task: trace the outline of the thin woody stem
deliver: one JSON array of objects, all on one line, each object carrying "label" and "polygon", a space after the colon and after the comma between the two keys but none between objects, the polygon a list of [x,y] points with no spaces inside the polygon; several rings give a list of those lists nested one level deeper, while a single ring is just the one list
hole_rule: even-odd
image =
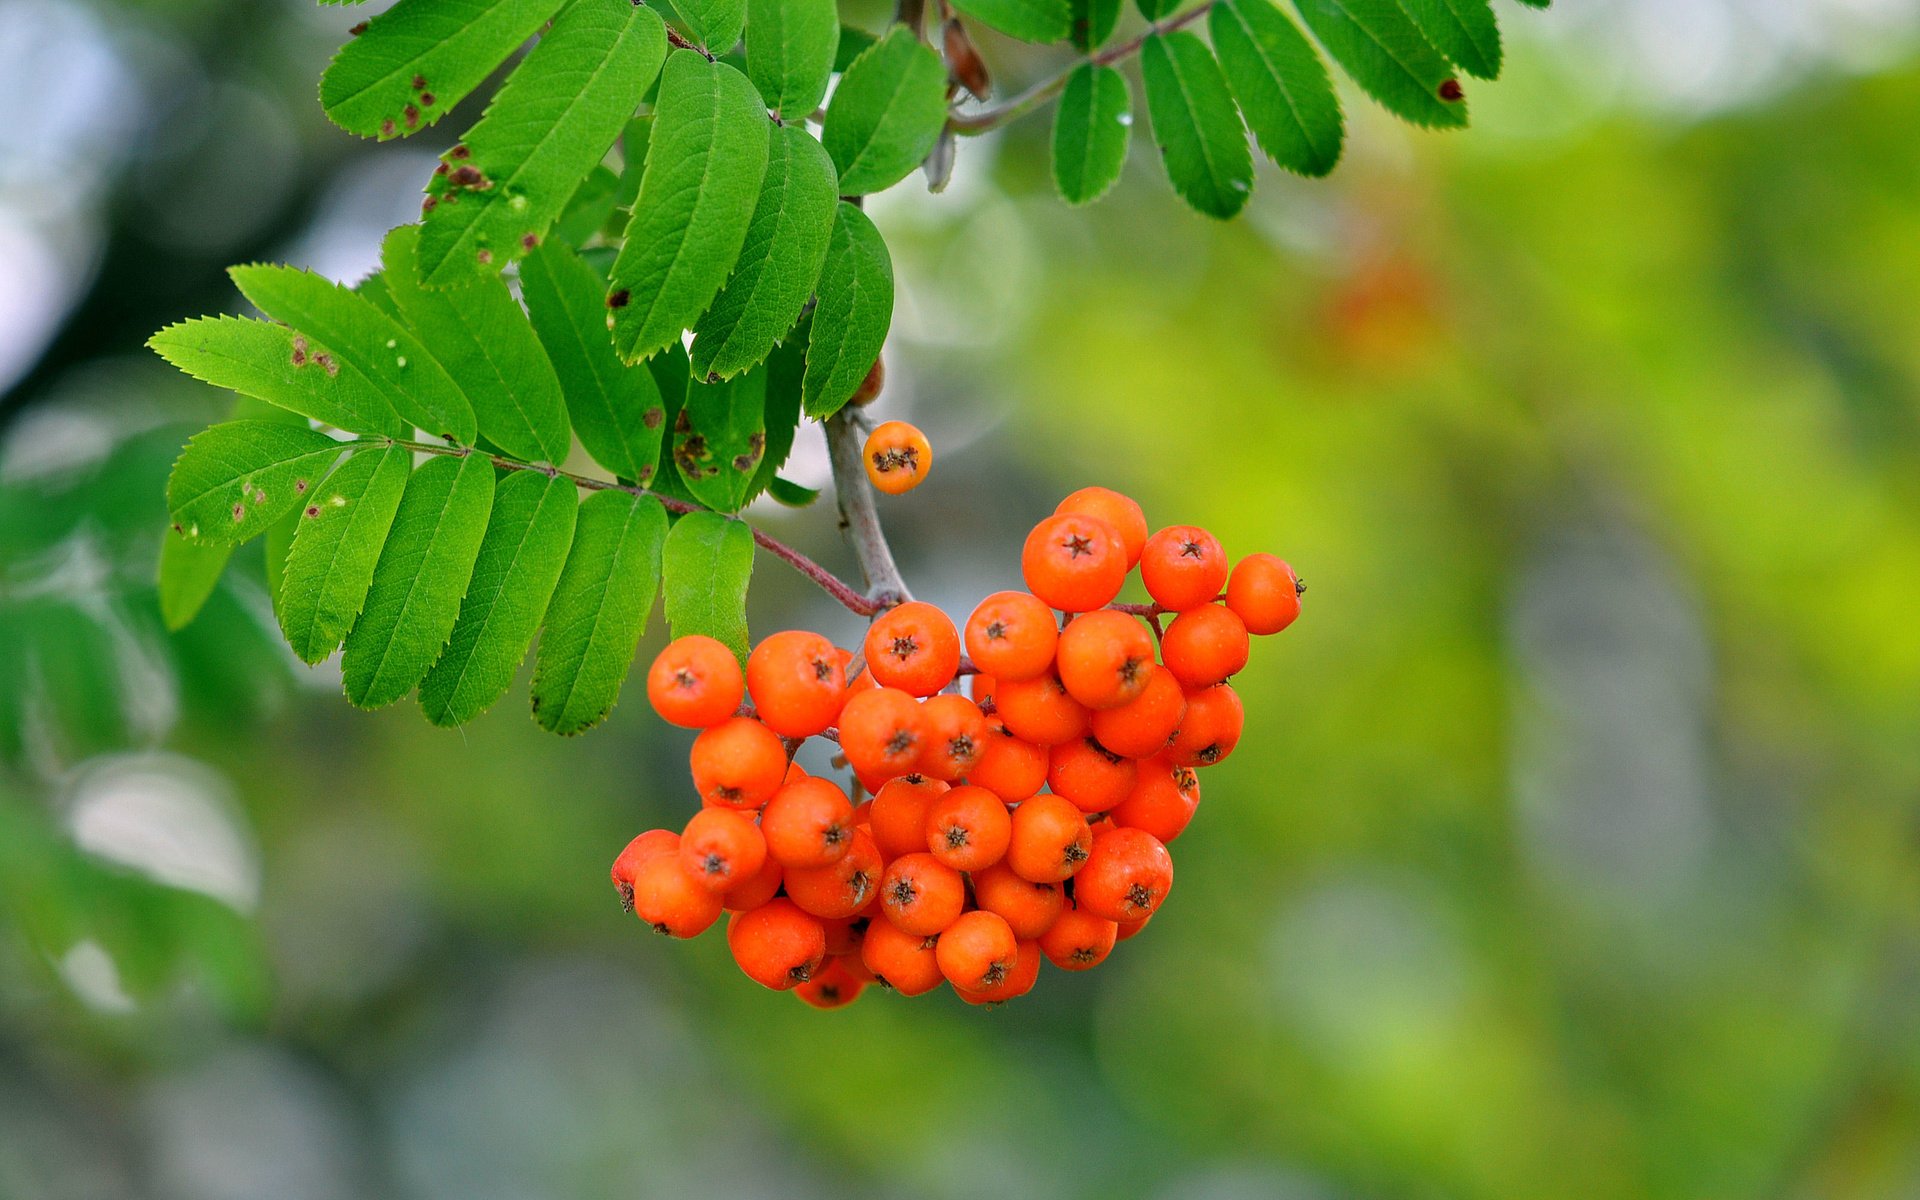
[{"label": "thin woody stem", "polygon": [[825,422],[841,528],[857,559],[868,587],[867,596],[875,612],[912,598],[896,564],[879,519],[875,496],[863,464],[863,430],[856,410],[850,406],[843,408]]}]

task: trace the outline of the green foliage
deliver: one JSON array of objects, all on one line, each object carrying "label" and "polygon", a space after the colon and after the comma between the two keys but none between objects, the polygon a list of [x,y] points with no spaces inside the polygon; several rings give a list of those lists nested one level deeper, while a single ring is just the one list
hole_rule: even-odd
[{"label": "green foliage", "polygon": [[1440,128],[1464,127],[1468,119],[1465,102],[1442,99],[1441,89],[1453,76],[1446,59],[1430,45],[1396,0],[1294,0],[1302,18],[1328,52],[1368,94],[1393,113],[1416,125]]},{"label": "green foliage", "polygon": [[770,110],[798,121],[813,112],[825,96],[842,38],[835,0],[747,0],[746,72]]},{"label": "green foliage", "polygon": [[1014,38],[1034,42],[1049,42],[1067,39],[1072,27],[1073,13],[1069,0],[954,0],[953,9]]},{"label": "green foliage", "polygon": [[1128,152],[1132,120],[1130,96],[1124,77],[1112,68],[1087,63],[1077,68],[1067,81],[1056,110],[1051,149],[1053,176],[1060,195],[1072,205],[1086,204],[1098,199],[1117,182]]},{"label": "green foliage", "polygon": [[671,55],[664,70],[640,191],[620,254],[614,265],[611,295],[616,346],[629,361],[649,357],[674,342],[698,320],[724,284],[738,259],[755,209],[769,154],[769,127],[760,98],[744,75],[725,63],[710,62],[689,49]]},{"label": "green foliage", "polygon": [[667,48],[664,23],[653,9],[631,5],[630,0],[574,0],[496,95],[483,118],[443,160],[446,171],[436,175],[418,251],[422,282],[435,288],[498,269],[523,256],[544,237],[582,181],[613,144],[661,67]]},{"label": "green foliage", "polygon": [[380,556],[412,470],[412,453],[401,446],[352,454],[310,492],[293,525],[294,530],[274,592],[280,628],[298,658],[317,664],[337,649],[360,615]]},{"label": "green foliage", "polygon": [[365,30],[342,47],[321,78],[320,99],[329,118],[348,132],[385,139],[406,136],[435,124],[560,9],[563,0],[403,0],[371,20]]},{"label": "green foliage", "polygon": [[1401,0],[1402,6],[1434,46],[1469,75],[1488,80],[1498,79],[1502,66],[1503,54],[1501,37],[1489,0]]},{"label": "green foliage", "polygon": [[546,630],[538,648],[531,700],[536,721],[549,731],[571,737],[602,721],[617,700],[659,586],[662,546],[667,534],[667,514],[656,499],[611,490],[598,492],[580,504],[574,538],[548,609]]},{"label": "green foliage", "polygon": [[1142,15],[1150,22],[1156,22],[1172,14],[1179,6],[1180,0],[1135,0],[1136,6]]},{"label": "green foliage", "polygon": [[214,591],[233,551],[232,545],[195,542],[169,527],[162,536],[157,578],[160,612],[167,629],[177,631],[189,624]]},{"label": "green foliage", "polygon": [[1236,215],[1245,205],[1253,186],[1253,166],[1244,129],[1221,69],[1204,43],[1192,33],[1180,31],[1149,37],[1142,48],[1141,63],[1150,120],[1171,184],[1184,201],[1203,214],[1223,219]]},{"label": "green foliage", "polygon": [[1093,51],[1110,37],[1117,23],[1123,0],[1070,0],[1070,38],[1074,47],[1084,53]]},{"label": "green foliage", "polygon": [[341,663],[345,694],[351,703],[364,708],[380,708],[405,696],[429,670],[446,644],[458,616],[487,524],[494,491],[494,468],[484,455],[433,458],[418,468],[408,482],[375,567],[362,614],[346,637]]},{"label": "green foliage", "polygon": [[862,210],[844,201],[839,204],[828,255],[817,289],[818,303],[810,326],[801,396],[803,407],[808,416],[824,419],[842,407],[860,385],[879,356],[892,318],[894,290],[891,260],[882,236]]},{"label": "green foliage", "polygon": [[696,501],[718,512],[735,512],[746,503],[766,449],[765,419],[767,372],[761,368],[722,382],[691,381],[673,430],[673,458],[680,478]]},{"label": "green foliage", "polygon": [[821,137],[838,169],[842,195],[856,196],[882,190],[900,181],[922,161],[932,149],[946,120],[946,70],[937,54],[902,25],[859,55],[845,72],[829,106]]},{"label": "green foliage", "polygon": [[748,649],[745,599],[754,559],[754,542],[751,530],[744,522],[698,511],[677,519],[667,536],[664,554],[665,612],[673,637],[700,634],[711,637],[730,647],[744,664]]},{"label": "green foliage", "polygon": [[168,505],[174,529],[193,541],[219,545],[237,545],[254,537],[301,504],[311,485],[342,451],[342,445],[323,433],[274,421],[240,420],[213,426],[192,437],[176,464],[167,486]]},{"label": "green foliage", "polygon": [[1209,12],[1209,29],[1216,54],[1243,115],[1258,144],[1276,164],[1307,177],[1328,175],[1341,157],[1345,126],[1340,105],[1325,67],[1314,48],[1272,0],[1222,0]]},{"label": "green foliage", "polygon": [[739,42],[748,12],[748,0],[676,0],[673,7],[699,43],[715,54],[725,54]]},{"label": "green foliage", "polygon": [[187,375],[340,429],[409,437],[414,427],[397,414],[380,385],[317,339],[279,324],[236,317],[195,318],[167,327],[149,339],[149,347]]}]

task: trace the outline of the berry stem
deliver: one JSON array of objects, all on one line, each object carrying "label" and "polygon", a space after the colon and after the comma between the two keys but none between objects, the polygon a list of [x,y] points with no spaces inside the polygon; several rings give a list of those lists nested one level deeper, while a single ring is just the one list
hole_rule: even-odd
[{"label": "berry stem", "polygon": [[841,409],[825,422],[841,528],[855,554],[868,587],[865,602],[872,606],[867,615],[912,599],[895,561],[878,516],[875,495],[863,466],[863,433],[858,415],[850,407]]}]

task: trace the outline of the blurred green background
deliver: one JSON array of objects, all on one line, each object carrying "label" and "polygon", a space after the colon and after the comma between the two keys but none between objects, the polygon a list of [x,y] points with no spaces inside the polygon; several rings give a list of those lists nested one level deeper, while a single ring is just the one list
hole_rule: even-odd
[{"label": "blurred green background", "polygon": [[[261,0],[0,0],[0,1124],[0,1198],[27,1200],[771,1196],[1530,1197],[1883,1197],[1920,1195],[1920,316],[1920,5],[1911,0],[1565,0],[1543,15],[1508,6],[1509,78],[1473,89],[1475,128],[1448,137],[1409,132],[1350,94],[1351,151],[1328,183],[1264,174],[1245,221],[1213,226],[1178,207],[1142,134],[1122,186],[1084,214],[1050,197],[1044,119],[963,147],[953,188],[936,198],[911,181],[873,204],[902,276],[883,412],[922,423],[939,456],[929,484],[884,508],[915,589],[957,613],[1017,578],[1018,538],[1068,489],[1098,481],[1137,495],[1155,523],[1204,523],[1235,553],[1275,550],[1312,581],[1306,615],[1244,673],[1250,736],[1205,782],[1169,908],[1097,973],[1046,972],[1032,996],[994,1012],[876,993],[824,1015],[740,978],[717,935],[670,945],[619,912],[604,871],[629,835],[691,812],[681,736],[630,693],[606,727],[572,743],[537,732],[517,695],[461,734],[432,731],[411,708],[350,712],[331,668],[298,668],[273,631],[255,549],[186,632],[165,634],[150,584],[166,470],[185,433],[227,406],[139,348],[165,322],[238,305],[222,267],[267,258],[357,278],[467,114],[414,142],[370,147],[327,127],[313,99],[316,75],[358,11]],[[764,556],[750,604],[756,631],[806,625],[851,641],[859,625]],[[753,517],[848,572],[827,507]],[[1015,85],[1053,62],[988,42],[989,61]],[[822,444],[807,437],[792,473],[824,481]]]}]

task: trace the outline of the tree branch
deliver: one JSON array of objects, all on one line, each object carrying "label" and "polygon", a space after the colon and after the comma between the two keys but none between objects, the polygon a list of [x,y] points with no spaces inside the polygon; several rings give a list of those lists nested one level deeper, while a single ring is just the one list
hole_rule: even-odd
[{"label": "tree branch", "polygon": [[887,608],[912,598],[894,560],[878,516],[874,492],[867,477],[863,461],[863,432],[856,409],[848,405],[827,420],[826,430],[841,528],[856,556],[868,587],[867,595],[878,608]]}]

